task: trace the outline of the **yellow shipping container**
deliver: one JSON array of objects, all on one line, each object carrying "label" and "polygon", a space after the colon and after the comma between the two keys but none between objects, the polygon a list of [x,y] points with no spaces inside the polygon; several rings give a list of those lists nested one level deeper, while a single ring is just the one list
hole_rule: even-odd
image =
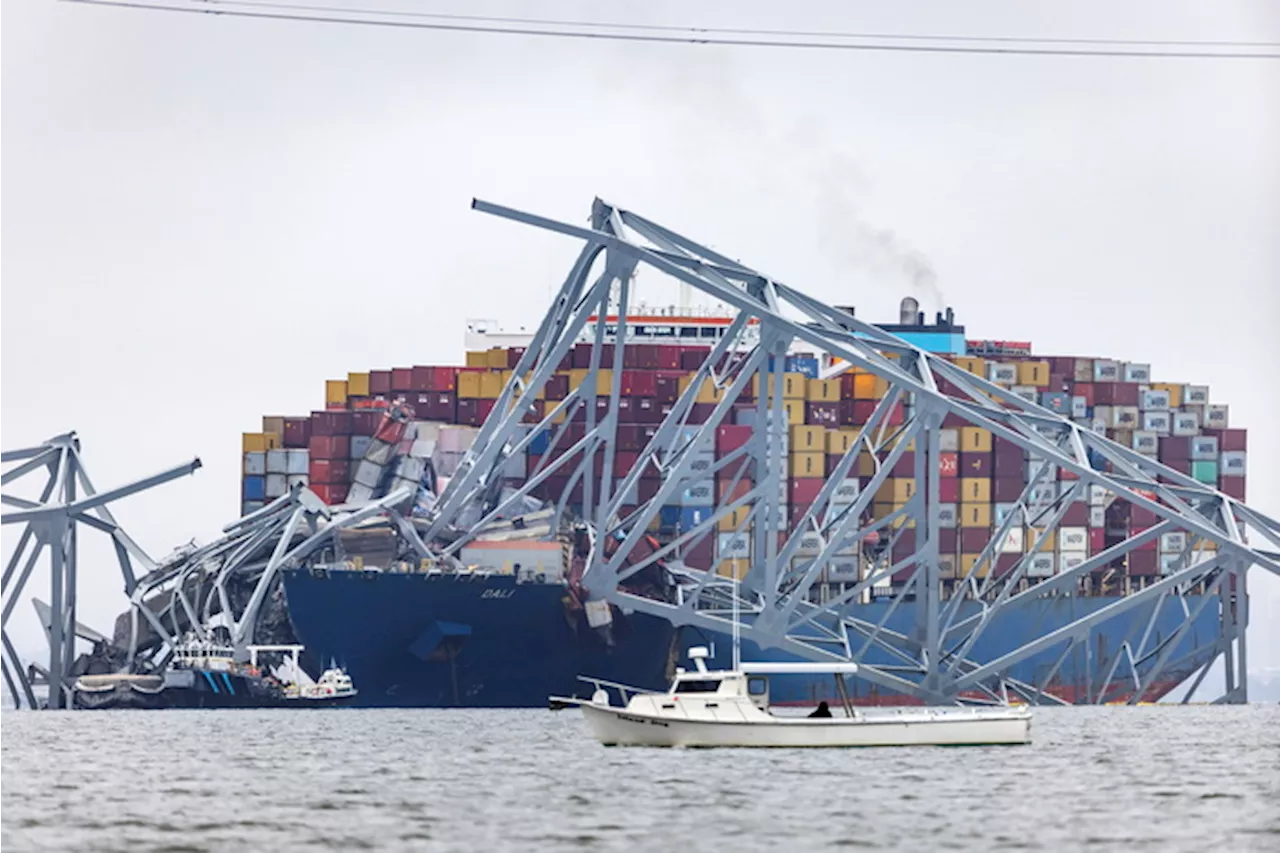
[{"label": "yellow shipping container", "polygon": [[980,554],[962,554],[960,559],[959,572],[958,578],[963,578],[971,575],[978,578],[983,578],[987,576],[990,566],[990,559],[974,570],[980,556]]},{"label": "yellow shipping container", "polygon": [[477,371],[467,371],[458,373],[456,386],[458,399],[474,399],[481,398],[481,387],[482,377],[488,374]]},{"label": "yellow shipping container", "polygon": [[829,430],[825,433],[826,445],[826,453],[831,454],[844,454],[851,448],[858,435],[858,431],[851,429],[840,429],[838,430]]},{"label": "yellow shipping container", "polygon": [[[722,397],[723,391],[715,386],[713,380],[709,377],[704,377],[695,397],[695,403],[718,403]],[[679,394],[683,394],[688,388],[696,374],[688,374],[680,378],[678,385]]]},{"label": "yellow shipping container", "polygon": [[889,389],[887,380],[869,373],[862,373],[854,377],[854,389],[853,398],[859,400],[871,400],[883,398]]},{"label": "yellow shipping container", "polygon": [[898,506],[904,505],[914,494],[915,481],[910,478],[890,478],[882,484],[876,495],[876,501],[881,502],[892,503]]},{"label": "yellow shipping container", "polygon": [[991,528],[992,508],[989,503],[961,503],[959,513],[960,527],[979,528]]},{"label": "yellow shipping container", "polygon": [[730,559],[718,561],[716,570],[717,574],[723,577],[742,580],[749,569],[749,560],[745,559]]},{"label": "yellow shipping container", "polygon": [[488,360],[489,356],[487,351],[467,351],[465,355],[466,359],[465,363],[467,367],[489,367]]},{"label": "yellow shipping container", "polygon": [[983,477],[962,477],[960,481],[960,499],[962,503],[985,504],[991,503],[991,479]]},{"label": "yellow shipping container", "polygon": [[790,431],[790,452],[794,453],[807,452],[825,452],[826,447],[825,428],[818,426],[791,426]]},{"label": "yellow shipping container", "polygon": [[[806,396],[806,385],[808,378],[804,374],[788,372],[783,374],[783,400],[804,400]],[[759,373],[752,377],[752,394],[758,397],[760,393]],[[772,376],[771,375],[769,387],[771,393],[773,388]]]},{"label": "yellow shipping container", "polygon": [[490,368],[505,369],[508,367],[508,354],[506,348],[492,348],[486,352],[486,366]]},{"label": "yellow shipping container", "polygon": [[1169,395],[1170,403],[1170,407],[1176,409],[1182,405],[1182,399],[1183,385],[1167,383],[1152,383],[1150,387],[1154,390],[1161,390],[1166,391]]},{"label": "yellow shipping container", "polygon": [[1025,386],[1033,386],[1043,388],[1049,386],[1049,374],[1050,370],[1048,361],[1027,361],[1018,364],[1018,374],[1019,384]]},{"label": "yellow shipping container", "polygon": [[985,359],[978,357],[959,356],[954,359],[955,364],[962,369],[975,375],[980,377],[985,378],[986,364]]},{"label": "yellow shipping container", "polygon": [[268,449],[266,433],[242,433],[242,452],[246,453],[251,452],[264,452]]},{"label": "yellow shipping container", "polygon": [[825,380],[809,378],[806,384],[806,399],[815,402],[839,402],[841,390],[839,378]]},{"label": "yellow shipping container", "polygon": [[[1031,552],[1039,536],[1043,534],[1044,530],[1037,528],[1026,528],[1024,535],[1024,547],[1026,552]],[[1043,553],[1048,552],[1054,552],[1056,544],[1056,531],[1050,530],[1044,544],[1040,547],[1039,552]]]},{"label": "yellow shipping container", "polygon": [[799,452],[790,454],[788,470],[791,477],[814,478],[820,478],[825,477],[825,454],[821,451],[815,452]]},{"label": "yellow shipping container", "polygon": [[266,450],[271,450],[283,448],[281,434],[271,433],[264,433],[264,435]]},{"label": "yellow shipping container", "polygon": [[368,372],[360,373],[350,372],[347,379],[348,393],[351,396],[365,397],[370,395],[370,378]]},{"label": "yellow shipping container", "polygon": [[787,417],[787,422],[789,426],[803,425],[805,421],[805,401],[801,400],[784,400],[783,404]]},{"label": "yellow shipping container", "polygon": [[345,405],[347,401],[348,391],[348,384],[346,380],[326,380],[325,401],[327,406],[338,405]]},{"label": "yellow shipping container", "polygon": [[863,451],[858,455],[857,462],[857,472],[859,476],[865,477],[874,476],[876,470],[874,457],[870,453]]},{"label": "yellow shipping container", "polygon": [[480,377],[478,399],[496,399],[500,396],[504,386],[503,377],[501,373],[494,371],[475,374]]},{"label": "yellow shipping container", "polygon": [[894,510],[894,505],[890,502],[882,502],[878,501],[873,503],[873,518],[878,519],[884,518],[891,514]]},{"label": "yellow shipping container", "polygon": [[962,427],[960,431],[960,452],[976,452],[983,453],[992,451],[992,432],[978,427]]},{"label": "yellow shipping container", "polygon": [[[718,527],[721,532],[732,532],[737,530],[745,521],[751,510],[751,506],[743,506],[728,513],[721,517],[718,522]],[[749,531],[750,527],[743,527],[744,532]]]},{"label": "yellow shipping container", "polygon": [[283,435],[285,418],[281,416],[264,416],[262,420],[262,432],[278,435]]}]

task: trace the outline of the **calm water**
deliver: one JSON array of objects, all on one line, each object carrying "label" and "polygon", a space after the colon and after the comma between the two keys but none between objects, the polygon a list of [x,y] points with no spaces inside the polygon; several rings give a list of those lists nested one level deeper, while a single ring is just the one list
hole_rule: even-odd
[{"label": "calm water", "polygon": [[811,849],[842,847],[886,849],[1280,850],[1280,706],[1056,709],[1039,711],[1030,747],[838,751],[658,750],[604,748],[589,739],[576,711],[199,711],[60,713],[4,712],[2,724],[2,838],[5,853],[29,850],[148,850],[199,851],[328,848],[342,850],[535,850]]}]

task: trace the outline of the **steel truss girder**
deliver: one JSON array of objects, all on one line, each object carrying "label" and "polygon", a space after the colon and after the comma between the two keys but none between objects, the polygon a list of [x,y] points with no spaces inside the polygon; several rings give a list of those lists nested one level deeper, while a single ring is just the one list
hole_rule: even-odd
[{"label": "steel truss girder", "polygon": [[[117,522],[108,507],[113,502],[189,474],[201,467],[199,458],[137,482],[103,492],[96,491],[82,462],[79,438],[72,432],[52,437],[40,445],[3,452],[3,463],[20,462],[4,472],[1,480],[6,487],[45,468],[48,477],[37,501],[6,493],[0,499],[5,506],[17,508],[0,516],[3,525],[23,524],[23,530],[5,568],[3,579],[3,616],[0,623],[4,657],[3,673],[17,706],[37,707],[33,684],[7,633],[9,619],[45,549],[49,552],[50,582],[47,628],[49,649],[47,706],[51,708],[70,707],[69,674],[76,658],[78,579],[78,532],[81,525],[110,535],[126,592],[131,591],[135,583],[133,560],[150,570],[155,564]],[[37,600],[37,611],[45,609]]]},{"label": "steel truss girder", "polygon": [[[474,444],[431,514],[424,542],[449,555],[475,536],[454,526],[464,508],[493,495],[509,457],[525,452],[538,429],[552,431],[551,449],[558,450],[574,409],[585,406],[586,434],[555,459],[552,452],[508,500],[486,502],[483,524],[560,472],[583,484],[583,519],[593,543],[583,583],[591,595],[703,629],[729,631],[735,620],[724,604],[737,598],[736,620],[744,638],[811,659],[857,661],[866,679],[930,701],[952,701],[964,690],[1002,696],[1005,689],[1053,702],[1040,686],[1009,679],[1009,667],[1064,643],[1067,652],[1084,644],[1095,626],[1154,600],[1187,599],[1195,589],[1216,589],[1220,606],[1247,614],[1244,576],[1250,564],[1280,574],[1280,523],[1213,489],[917,347],[632,212],[596,200],[586,229],[477,200],[472,208],[584,241],[582,250]],[[612,472],[632,275],[639,266],[665,273],[737,312],[630,471],[618,478]],[[844,361],[841,369],[858,368],[888,382],[889,391],[799,525],[780,545],[772,532],[780,515],[784,463],[780,357],[797,339]],[[949,414],[988,431],[1028,452],[1039,468],[975,565],[956,580],[946,601],[939,555],[938,429]],[[1030,606],[1047,595],[1076,595],[1092,574],[1170,529],[1186,531],[1195,547],[1165,578],[989,662],[971,659],[976,642],[1004,614]],[[1093,489],[1156,514],[1159,524],[1037,584],[1025,583],[1034,550],[1004,576],[990,570],[1006,531],[1034,520],[1045,543],[1073,502],[1086,500]],[[745,494],[716,500],[707,519],[657,552],[641,558],[634,551],[662,503],[706,473],[692,473],[695,455],[714,446],[714,433],[750,381],[758,379],[757,430],[739,455],[718,461],[713,469],[730,476],[754,466],[754,482]],[[718,521],[742,507],[750,510],[737,531],[753,528],[754,558],[740,586],[672,562],[685,547],[718,528]],[[806,596],[834,560],[873,533],[896,543],[913,526],[917,540],[911,556],[872,565],[849,590],[821,604]],[[536,397],[570,348],[586,332],[595,344],[586,378],[531,429],[520,401]],[[915,441],[914,496],[888,517],[863,525],[861,515],[911,441]],[[861,598],[883,580],[910,573],[893,591],[890,610],[914,600],[917,623],[909,636],[858,618]],[[682,599],[674,604],[641,598],[621,586],[645,566],[663,559],[678,573]],[[851,506],[833,503],[837,485],[861,453],[874,459],[875,476]],[[1159,677],[1177,649],[1176,643],[1153,655],[1140,653],[1125,674],[1142,692]],[[724,392],[703,424],[689,424],[693,403],[704,379]],[[605,315],[617,314],[617,341],[610,366],[601,363]],[[1071,491],[1045,499],[1035,487],[1054,483],[1054,468],[1075,478]],[[1234,628],[1214,646],[1243,658],[1243,631]],[[634,493],[640,479],[658,476],[658,495],[640,502]],[[805,535],[818,536],[819,552],[792,563]],[[866,660],[873,651],[903,663],[891,670]],[[1244,526],[1270,544],[1272,551],[1253,547],[1244,540]],[[613,368],[611,387],[597,390],[598,371]],[[889,427],[889,413],[901,403],[904,423]],[[442,550],[433,539],[447,531],[458,535]],[[1228,692],[1241,697],[1244,689],[1228,677]],[[568,501],[568,489],[557,505],[557,518]],[[593,279],[593,268],[603,256],[603,270]],[[597,419],[597,399],[607,401]]]}]

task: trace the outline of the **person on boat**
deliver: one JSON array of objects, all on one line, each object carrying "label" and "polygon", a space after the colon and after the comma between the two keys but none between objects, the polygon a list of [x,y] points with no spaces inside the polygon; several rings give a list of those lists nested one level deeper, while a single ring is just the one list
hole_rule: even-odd
[{"label": "person on boat", "polygon": [[833,716],[826,701],[820,701],[818,707],[807,716],[811,718],[830,718]]}]

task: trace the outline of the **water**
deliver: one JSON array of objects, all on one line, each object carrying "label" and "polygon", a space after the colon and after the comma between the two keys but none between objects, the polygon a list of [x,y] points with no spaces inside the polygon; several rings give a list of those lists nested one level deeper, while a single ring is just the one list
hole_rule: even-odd
[{"label": "water", "polygon": [[332,710],[4,713],[0,845],[8,853],[30,850],[216,851],[327,848],[342,850],[610,850],[862,848],[920,850],[1074,849],[1107,850],[1280,850],[1280,706],[1040,709],[1028,747],[815,751],[609,749],[590,740],[578,712],[463,710]]}]

